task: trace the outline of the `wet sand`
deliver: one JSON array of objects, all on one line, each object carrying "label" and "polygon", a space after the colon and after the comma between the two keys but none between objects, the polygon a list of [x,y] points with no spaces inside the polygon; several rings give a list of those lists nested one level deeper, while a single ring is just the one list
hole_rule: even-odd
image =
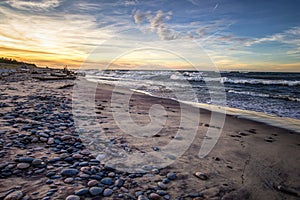
[{"label": "wet sand", "polygon": [[[226,116],[224,127],[210,127],[211,112],[186,105],[182,105],[173,100],[157,98],[138,93],[134,93],[131,97],[128,111],[132,119],[137,125],[144,126],[150,122],[149,109],[153,104],[158,104],[164,107],[166,123],[162,123],[162,129],[154,135],[147,135],[143,137],[134,137],[119,127],[112,113],[116,111],[111,105],[111,95],[113,87],[106,85],[98,85],[95,101],[96,109],[92,115],[96,118],[86,118],[83,131],[74,125],[74,117],[72,111],[72,96],[77,87],[62,87],[75,83],[71,80],[44,81],[32,80],[30,74],[25,78],[6,78],[1,80],[0,149],[1,160],[0,165],[0,199],[135,199],[298,199],[300,188],[300,173],[299,169],[300,157],[300,135],[295,132],[244,119],[239,119],[233,116]],[[185,137],[179,138],[177,134],[180,129],[185,134],[193,131],[193,127],[188,126],[197,123],[195,138],[181,156],[172,159],[172,163],[164,168],[155,167],[155,159],[150,160],[154,163],[145,163],[146,173],[129,173],[111,168],[104,159],[94,160],[98,153],[106,155],[116,150],[126,156],[142,154],[146,155],[161,151],[171,141],[177,140],[182,141]],[[209,128],[221,130],[221,135],[217,143],[210,153],[204,159],[198,156],[201,145]],[[107,142],[98,145],[99,151],[93,152],[82,137],[82,133],[98,134],[105,135]],[[185,117],[187,124],[180,126],[180,121],[182,116],[181,105],[191,114]],[[117,90],[118,95],[126,95],[128,90]],[[24,77],[18,73],[10,76]],[[87,87],[86,96],[91,95]],[[15,198],[8,197],[14,193]]]}]

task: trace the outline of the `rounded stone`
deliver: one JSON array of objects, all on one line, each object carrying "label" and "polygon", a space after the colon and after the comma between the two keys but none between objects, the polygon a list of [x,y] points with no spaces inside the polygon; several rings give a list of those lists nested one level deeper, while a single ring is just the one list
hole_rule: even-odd
[{"label": "rounded stone", "polygon": [[207,180],[208,178],[208,177],[205,173],[201,172],[196,172],[194,175],[198,178],[202,180]]},{"label": "rounded stone", "polygon": [[83,155],[79,154],[74,154],[71,156],[75,159],[79,159],[83,158]]},{"label": "rounded stone", "polygon": [[94,196],[101,194],[103,191],[104,190],[100,187],[91,187],[89,190],[90,194]]},{"label": "rounded stone", "polygon": [[70,195],[64,200],[80,200],[80,197],[76,195]]},{"label": "rounded stone", "polygon": [[43,161],[40,159],[34,159],[32,162],[33,165],[38,165],[42,164]]},{"label": "rounded stone", "polygon": [[64,176],[74,176],[78,174],[80,172],[76,169],[68,168],[70,169],[65,169],[61,171],[61,175]]},{"label": "rounded stone", "polygon": [[31,163],[34,159],[35,158],[29,157],[20,157],[19,159],[18,157],[18,162]]},{"label": "rounded stone", "polygon": [[70,140],[72,137],[69,135],[65,135],[61,137],[61,140],[65,141],[66,140]]},{"label": "rounded stone", "polygon": [[80,153],[80,154],[85,155],[89,155],[91,153],[89,151],[85,149],[86,150],[82,150]]},{"label": "rounded stone", "polygon": [[120,187],[122,187],[124,183],[124,180],[122,179],[117,179],[115,182],[115,186]]},{"label": "rounded stone", "polygon": [[48,138],[44,137],[40,137],[40,141],[44,142],[48,141]]},{"label": "rounded stone", "polygon": [[89,165],[88,162],[80,162],[79,165],[81,167],[88,166]]},{"label": "rounded stone", "polygon": [[96,180],[92,180],[90,181],[86,184],[90,187],[98,185],[100,183]]},{"label": "rounded stone", "polygon": [[65,181],[63,182],[68,183],[72,183],[74,180],[74,178],[67,178],[63,180]]},{"label": "rounded stone", "polygon": [[47,143],[50,144],[54,144],[54,138],[49,138]]},{"label": "rounded stone", "polygon": [[139,195],[138,198],[138,200],[149,200],[146,196],[142,195]]},{"label": "rounded stone", "polygon": [[108,177],[104,178],[101,180],[102,185],[103,184],[108,185],[112,185],[113,183],[112,179]]},{"label": "rounded stone", "polygon": [[166,190],[167,188],[167,187],[164,183],[160,182],[159,181],[157,185],[163,190]]},{"label": "rounded stone", "polygon": [[153,200],[160,200],[161,199],[160,195],[159,195],[155,193],[151,193],[149,196],[150,199]]},{"label": "rounded stone", "polygon": [[111,196],[113,192],[112,190],[107,188],[107,189],[104,190],[103,195],[103,196],[108,197],[106,196]]},{"label": "rounded stone", "polygon": [[172,172],[170,172],[167,174],[167,178],[171,180],[175,180],[177,177],[176,173]]},{"label": "rounded stone", "polygon": [[108,176],[113,178],[115,175],[115,173],[114,172],[110,172],[109,174],[108,172]]},{"label": "rounded stone", "polygon": [[30,167],[30,164],[28,163],[19,163],[17,166],[18,169],[26,169]]},{"label": "rounded stone", "polygon": [[85,195],[89,193],[89,188],[84,188],[77,190],[75,193],[75,195],[81,196]]}]

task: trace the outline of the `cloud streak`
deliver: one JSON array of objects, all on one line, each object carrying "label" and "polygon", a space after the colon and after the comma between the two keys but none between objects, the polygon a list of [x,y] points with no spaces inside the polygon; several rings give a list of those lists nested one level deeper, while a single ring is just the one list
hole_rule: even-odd
[{"label": "cloud streak", "polygon": [[280,33],[278,33],[268,36],[260,38],[255,38],[245,44],[247,46],[252,46],[258,44],[264,44],[272,42],[276,42],[284,44],[291,46],[288,51],[285,52],[288,54],[300,54],[300,27],[298,26],[299,27],[294,27],[284,31]]},{"label": "cloud streak", "polygon": [[51,9],[59,6],[60,5],[60,1],[58,0],[30,0],[32,1],[24,0],[7,0],[4,2],[15,8],[20,10],[33,11],[31,10],[39,11],[43,11]]}]

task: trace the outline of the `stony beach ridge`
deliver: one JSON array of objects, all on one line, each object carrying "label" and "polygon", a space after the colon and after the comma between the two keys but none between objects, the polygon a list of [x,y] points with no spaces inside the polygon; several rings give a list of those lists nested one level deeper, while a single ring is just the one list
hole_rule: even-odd
[{"label": "stony beach ridge", "polygon": [[[294,132],[243,119],[238,119],[232,116],[227,116],[221,137],[212,152],[203,159],[199,159],[198,154],[199,148],[209,126],[210,112],[205,110],[199,110],[201,117],[196,137],[188,150],[171,165],[161,169],[145,163],[146,173],[130,173],[117,170],[107,165],[89,150],[82,141],[74,123],[72,108],[72,95],[75,75],[60,70],[33,68],[0,73],[0,81],[1,85],[0,92],[0,199],[13,200],[40,199],[44,200],[57,199],[75,200],[86,199],[137,199],[141,200],[186,199],[220,199],[224,200],[235,199],[298,199],[300,194],[300,173],[299,169],[300,155],[300,135]],[[148,111],[150,106],[158,102],[166,108],[168,119],[166,124],[159,134],[147,139],[135,138],[122,132],[114,121],[110,104],[110,99],[113,87],[99,84],[96,97],[97,111],[97,127],[101,128],[102,133],[107,135],[110,144],[120,147],[124,153],[157,151],[171,139],[174,139],[180,117],[180,107],[177,101],[147,96],[142,94],[133,94],[130,106],[132,118],[142,124],[149,122]]]}]

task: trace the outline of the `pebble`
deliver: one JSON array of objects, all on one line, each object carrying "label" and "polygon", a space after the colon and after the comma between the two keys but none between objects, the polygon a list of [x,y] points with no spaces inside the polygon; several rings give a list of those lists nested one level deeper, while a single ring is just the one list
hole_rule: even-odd
[{"label": "pebble", "polygon": [[62,141],[69,140],[72,138],[70,135],[65,135],[61,137],[61,139]]},{"label": "pebble", "polygon": [[64,176],[74,176],[78,174],[80,172],[76,169],[70,168],[69,169],[65,169],[61,171],[61,175]]},{"label": "pebble", "polygon": [[84,188],[77,190],[75,193],[75,195],[81,196],[85,195],[89,193],[89,188]]},{"label": "pebble", "polygon": [[89,190],[90,194],[94,196],[101,194],[103,191],[104,190],[100,187],[91,187]]},{"label": "pebble", "polygon": [[[49,135],[45,133],[40,133],[39,136],[46,138],[49,138]],[[45,140],[47,141],[48,139]]]},{"label": "pebble", "polygon": [[161,196],[164,196],[168,194],[166,191],[162,190],[157,190],[156,193]]},{"label": "pebble", "polygon": [[86,184],[90,187],[98,185],[100,183],[96,180],[92,180],[90,181]]},{"label": "pebble", "polygon": [[70,195],[64,200],[80,200],[80,197],[76,195]]},{"label": "pebble", "polygon": [[20,157],[19,159],[18,157],[18,162],[29,163],[30,163],[35,159],[31,157]]},{"label": "pebble", "polygon": [[100,181],[102,184],[108,185],[112,185],[113,183],[112,179],[108,177],[104,178]]},{"label": "pebble", "polygon": [[40,137],[40,139],[43,143],[44,142],[48,141],[48,138],[44,137]]},{"label": "pebble", "polygon": [[18,169],[26,169],[30,167],[30,164],[28,163],[19,163],[17,166]]},{"label": "pebble", "polygon": [[115,186],[120,187],[122,187],[124,183],[124,180],[122,179],[117,179],[115,182]]},{"label": "pebble", "polygon": [[83,158],[83,155],[79,154],[74,154],[71,156],[75,159],[79,159]]},{"label": "pebble", "polygon": [[154,151],[159,151],[160,150],[159,147],[155,146],[153,148]]},{"label": "pebble", "polygon": [[108,197],[106,196],[111,196],[113,192],[111,189],[108,188],[104,190],[103,195],[103,196]]},{"label": "pebble", "polygon": [[46,182],[46,184],[52,184],[53,182],[53,180],[48,179]]},{"label": "pebble", "polygon": [[265,137],[264,141],[271,143],[275,141],[274,138],[270,137],[266,138]]},{"label": "pebble", "polygon": [[88,166],[89,165],[88,162],[82,162],[80,163],[79,164],[80,167]]},{"label": "pebble", "polygon": [[138,198],[138,200],[149,200],[146,196],[142,195],[139,195]]},{"label": "pebble", "polygon": [[162,189],[165,190],[167,189],[167,187],[164,183],[160,182],[159,181],[157,185]]},{"label": "pebble", "polygon": [[200,172],[196,172],[194,175],[198,178],[202,180],[207,180],[208,178],[208,176],[204,173]]},{"label": "pebble", "polygon": [[187,195],[192,198],[194,198],[200,197],[204,196],[198,193],[191,193]]},{"label": "pebble", "polygon": [[85,149],[81,151],[80,154],[85,155],[86,155],[86,156],[90,154],[90,152],[86,149]]},{"label": "pebble", "polygon": [[40,159],[34,159],[32,162],[33,165],[38,165],[42,164],[43,161]]},{"label": "pebble", "polygon": [[74,178],[67,178],[63,180],[65,181],[63,182],[68,183],[72,183],[74,180]]},{"label": "pebble", "polygon": [[160,195],[159,195],[155,193],[151,193],[149,196],[150,199],[153,200],[160,200],[161,199]]},{"label": "pebble", "polygon": [[54,144],[54,138],[49,138],[47,144],[52,145],[50,144]]},{"label": "pebble", "polygon": [[171,180],[175,180],[177,177],[176,173],[172,172],[170,172],[167,174],[167,178]]},{"label": "pebble", "polygon": [[4,198],[4,200],[20,200],[23,196],[23,192],[21,191],[15,191],[11,193]]},{"label": "pebble", "polygon": [[107,175],[110,177],[115,177],[115,173],[113,172],[111,172]]}]

